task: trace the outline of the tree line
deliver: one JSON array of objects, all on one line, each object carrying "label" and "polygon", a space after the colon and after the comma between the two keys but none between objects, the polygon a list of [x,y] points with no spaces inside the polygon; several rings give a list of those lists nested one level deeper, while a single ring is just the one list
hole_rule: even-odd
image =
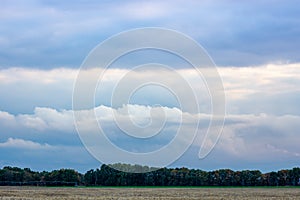
[{"label": "tree line", "polygon": [[[25,185],[48,186],[134,186],[296,186],[300,185],[300,168],[286,169],[275,172],[262,173],[258,170],[249,170],[235,171],[228,169],[223,169],[211,171],[205,171],[198,169],[189,169],[184,167],[180,168],[163,168],[153,171],[153,169],[145,166],[122,164],[117,164],[112,168],[110,165],[103,164],[99,169],[92,169],[83,174],[73,169],[64,169],[54,170],[50,172],[46,171],[39,172],[26,168],[11,167],[7,166],[0,169],[0,185]],[[146,173],[128,173],[116,170],[114,168],[121,169],[127,169],[125,170],[135,172],[140,170],[147,171]]]}]

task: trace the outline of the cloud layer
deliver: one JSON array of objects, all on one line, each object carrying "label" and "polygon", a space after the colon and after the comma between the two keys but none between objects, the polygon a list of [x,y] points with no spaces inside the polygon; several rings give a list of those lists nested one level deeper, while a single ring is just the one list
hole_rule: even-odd
[{"label": "cloud layer", "polygon": [[[114,110],[108,107],[102,106],[96,108],[97,118],[107,137],[116,145],[125,150],[135,152],[150,152],[166,145],[175,136],[176,132],[180,126],[187,132],[190,130],[190,126],[195,126],[198,118],[200,122],[196,138],[192,145],[196,152],[187,152],[175,165],[185,165],[193,167],[201,167],[212,168],[225,167],[230,162],[231,168],[246,168],[249,163],[253,165],[261,165],[260,168],[264,170],[273,169],[277,167],[287,167],[299,164],[300,150],[298,145],[300,141],[298,132],[299,126],[300,116],[290,115],[277,116],[264,114],[256,115],[228,115],[226,121],[223,132],[219,141],[209,156],[203,160],[198,160],[198,152],[204,139],[210,119],[210,115],[193,115],[186,113],[188,121],[181,122],[179,117],[183,114],[177,109],[164,108],[167,118],[167,122],[163,127],[150,127],[146,127],[144,132],[136,133],[134,129],[127,128],[125,132],[121,131],[119,127],[114,123],[114,117],[123,117],[118,123],[129,124],[121,110]],[[74,128],[74,123],[70,122],[74,118],[70,111],[58,111],[47,108],[37,108],[33,115],[22,115],[16,116],[2,112],[0,115],[1,119],[6,118],[6,121],[1,120],[2,140],[0,144],[1,152],[11,151],[9,155],[2,154],[2,159],[8,160],[17,153],[22,154],[27,151],[27,155],[24,159],[29,157],[36,162],[40,162],[32,156],[36,153],[44,152],[45,159],[61,152],[58,158],[60,162],[64,163],[66,158],[71,159],[75,166],[80,165],[77,161],[77,157],[68,157],[79,151],[84,155],[83,159],[89,158],[79,140]],[[149,118],[149,107],[129,105],[131,111],[129,117],[132,120],[138,119],[138,124],[146,124]],[[79,122],[82,126],[86,126],[87,133],[91,133],[99,131],[90,128],[91,115],[83,115],[83,119]],[[147,130],[151,131],[158,128],[162,128],[160,133],[149,138],[139,139],[144,134],[147,136]],[[209,160],[213,158],[224,160],[226,157],[227,163],[219,163],[217,167]],[[209,135],[205,145],[213,145],[215,141]],[[152,120],[164,120],[157,115]],[[126,135],[126,131],[130,134],[136,134],[133,137]],[[74,141],[70,143],[64,142],[62,143],[58,141]],[[17,159],[20,162],[27,163],[22,159]],[[59,121],[59,124],[53,124],[54,121]],[[273,166],[267,166],[268,163],[273,163]],[[8,124],[13,124],[13,127],[9,127]],[[28,134],[31,138],[25,139]],[[140,113],[144,113],[142,119]],[[65,126],[57,126],[62,123]],[[183,143],[185,138],[181,137]],[[71,130],[69,134],[66,130]],[[45,143],[45,138],[48,143]]]},{"label": "cloud layer", "polygon": [[[210,107],[205,97],[206,89],[202,79],[192,69],[177,69],[176,71],[190,83],[196,92],[200,107],[200,113],[182,112],[176,99],[169,94],[167,88],[161,90],[151,87],[138,90],[132,101],[120,107],[111,107],[109,100],[118,81],[130,70],[124,69],[111,69],[107,71],[96,93],[96,115],[102,127],[112,142],[129,151],[142,152],[155,150],[167,144],[174,136],[179,126],[183,126],[187,130],[200,118],[200,123],[198,135],[190,150],[173,165],[178,166],[184,165],[192,167],[200,167],[208,169],[226,167],[238,169],[245,168],[249,165],[265,170],[289,167],[298,165],[300,152],[299,145],[299,100],[300,69],[299,64],[280,64],[241,68],[231,67],[218,69],[223,81],[227,102],[227,117],[223,133],[217,145],[208,157],[203,160],[198,160],[198,152],[204,138],[210,118]],[[34,165],[38,168],[69,166],[85,170],[91,166],[98,166],[98,162],[90,156],[84,148],[75,129],[70,93],[72,94],[73,84],[78,71],[64,68],[48,70],[41,70],[21,68],[0,69],[0,86],[2,93],[1,99],[0,126],[1,165],[17,163],[22,166]],[[123,133],[113,120],[117,117],[125,125],[131,121],[142,128],[152,124],[150,131],[156,129],[162,119],[166,120],[162,133],[148,140],[135,139]],[[172,87],[181,87],[172,77],[162,73],[158,73],[153,69],[146,72],[135,72],[133,75],[142,79],[153,76],[156,81],[168,77],[172,83]],[[82,122],[88,129],[91,118],[90,110],[82,111]],[[15,109],[15,105],[10,102],[20,101],[19,109]],[[96,74],[98,69],[92,69],[86,73]],[[31,105],[20,103],[26,101],[36,103]],[[207,144],[213,143],[212,138],[208,137]],[[140,135],[148,136],[149,132],[141,132]],[[130,131],[134,131],[130,125],[125,127]],[[181,122],[182,116],[189,120]],[[160,112],[155,115],[155,108]],[[49,165],[50,160],[57,160]],[[31,92],[30,88],[38,92]]]},{"label": "cloud layer", "polygon": [[236,66],[255,65],[280,61],[299,62],[299,38],[300,30],[299,3],[294,1],[269,1],[234,2],[230,0],[221,1],[166,1],[162,2],[157,0],[149,2],[141,1],[121,1],[107,2],[91,1],[87,2],[75,1],[71,4],[58,1],[46,1],[38,2],[33,0],[25,1],[4,1],[0,9],[0,23],[1,31],[0,38],[1,54],[0,61],[5,68],[20,65],[32,67],[54,68],[59,66],[78,67],[90,50],[102,41],[112,35],[125,30],[147,26],[163,27],[178,30],[194,38],[204,46],[215,60],[218,65],[225,66]]}]

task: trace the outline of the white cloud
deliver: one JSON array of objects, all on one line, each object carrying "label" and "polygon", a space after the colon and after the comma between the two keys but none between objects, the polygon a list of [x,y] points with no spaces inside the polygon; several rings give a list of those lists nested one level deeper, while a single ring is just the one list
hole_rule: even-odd
[{"label": "white cloud", "polygon": [[7,124],[14,125],[15,123],[15,119],[13,115],[7,112],[0,111],[0,121],[5,124]]},{"label": "white cloud", "polygon": [[65,110],[58,111],[54,109],[48,108],[42,108],[38,107],[34,109],[34,114],[23,114],[13,115],[6,112],[0,112],[0,123],[3,127],[23,129],[23,128],[41,131],[49,131],[53,130],[60,131],[70,132],[74,131],[73,118],[73,112]]},{"label": "white cloud", "polygon": [[[298,134],[299,126],[300,116],[286,115],[278,116],[265,114],[255,115],[243,114],[245,115],[228,115],[226,121],[223,132],[219,142],[216,146],[216,149],[225,152],[234,157],[243,158],[250,160],[276,160],[277,156],[282,157],[294,158],[300,156],[299,142],[300,144],[300,138]],[[97,119],[100,123],[105,133],[113,140],[118,139],[121,145],[128,145],[129,140],[120,135],[120,131],[114,122],[117,118],[119,125],[129,131],[134,131],[130,123],[134,122],[133,125],[145,125],[150,121],[152,126],[144,128],[152,131],[157,130],[159,123],[152,123],[156,121],[165,121],[167,122],[164,128],[167,134],[163,137],[158,138],[161,140],[170,139],[170,135],[174,134],[180,125],[187,131],[191,131],[190,126],[193,126],[200,118],[199,134],[195,144],[200,149],[210,119],[210,115],[204,114],[197,114],[183,113],[176,108],[161,107],[164,115],[150,115],[152,107],[148,106],[134,105],[127,105],[119,109],[114,109],[104,106],[97,107],[95,111]],[[65,110],[59,111],[54,109],[46,108],[36,108],[34,114],[30,115],[19,115],[15,116],[5,112],[1,112],[0,118],[15,122],[14,127],[18,126],[26,132],[26,130],[35,129],[46,132],[50,132],[53,130],[64,132],[74,132],[73,112]],[[95,132],[89,122],[93,119],[93,111],[77,111],[80,117],[78,122],[82,126],[86,126],[85,130],[89,132]],[[2,144],[2,148],[17,143],[22,143],[22,141],[10,139],[7,142]],[[215,144],[209,134],[207,142],[208,146]],[[147,136],[148,132],[144,131],[139,133]],[[181,116],[184,116],[185,121],[181,122]],[[62,134],[61,137],[67,137]],[[148,145],[152,145],[151,141]],[[158,146],[154,142],[153,145]],[[138,133],[132,133],[134,135]]]},{"label": "white cloud", "polygon": [[300,83],[300,67],[299,63],[296,64],[270,64],[262,66],[237,67],[219,68],[220,75],[223,79],[224,86],[229,98],[242,99],[248,98],[249,96],[254,94],[269,95],[281,93],[296,92],[300,92],[300,88],[295,86]]},{"label": "white cloud", "polygon": [[[300,63],[294,64],[273,64],[251,67],[235,67],[217,68],[223,81],[227,102],[227,108],[229,113],[236,114],[252,113],[256,114],[263,113],[283,115],[284,114],[300,114],[299,104],[298,104],[300,93],[299,84],[300,86]],[[19,68],[9,68],[0,70],[0,89],[2,92],[0,102],[3,106],[0,110],[14,112],[31,112],[34,107],[49,107],[57,109],[71,109],[71,97],[78,70],[64,68],[60,68],[51,70],[43,70]],[[129,71],[128,69],[110,69],[106,71],[96,92],[96,105],[110,105],[113,92],[118,83]],[[144,87],[143,90],[137,91],[134,104],[161,104],[169,107],[178,106],[178,103],[171,92],[166,87],[162,90],[153,89]],[[210,113],[210,98],[206,87],[201,78],[191,69],[177,69],[176,72],[186,79],[192,86],[199,101],[200,109],[202,113]],[[185,91],[180,81],[173,77],[171,73],[149,70],[147,71],[141,71],[131,72],[129,77],[135,80],[151,80],[158,83],[164,80],[164,83],[168,83],[171,89],[176,89],[183,92]],[[99,72],[98,68],[85,71],[87,77],[93,76]],[[185,97],[182,101],[189,102],[189,97]]]},{"label": "white cloud", "polygon": [[15,148],[26,149],[37,150],[52,149],[53,147],[46,143],[44,144],[42,144],[28,140],[26,140],[15,138],[8,138],[6,142],[0,143],[0,148]]},{"label": "white cloud", "polygon": [[0,72],[0,83],[3,84],[23,83],[28,84],[30,83],[46,85],[49,84],[66,83],[68,82],[72,84],[74,79],[74,77],[76,77],[78,71],[73,69],[64,68],[60,68],[49,70],[30,69],[26,68],[15,67],[13,68],[2,69]]}]

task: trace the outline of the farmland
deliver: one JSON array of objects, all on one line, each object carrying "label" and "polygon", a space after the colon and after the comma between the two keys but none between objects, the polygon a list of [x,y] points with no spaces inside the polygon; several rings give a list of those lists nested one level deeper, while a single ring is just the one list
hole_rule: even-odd
[{"label": "farmland", "polygon": [[247,187],[240,187],[242,188],[230,187],[175,187],[130,187],[79,187],[20,187],[2,186],[0,189],[0,200],[16,200],[31,199],[35,200],[72,199],[147,199],[250,199],[299,199],[300,195],[300,188],[294,187]]}]

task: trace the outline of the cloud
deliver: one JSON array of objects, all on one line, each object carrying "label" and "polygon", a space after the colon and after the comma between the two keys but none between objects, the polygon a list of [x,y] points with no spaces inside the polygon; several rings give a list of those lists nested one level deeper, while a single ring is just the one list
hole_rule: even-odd
[{"label": "cloud", "polygon": [[69,110],[69,111],[66,110],[58,111],[54,109],[48,108],[42,108],[38,107],[34,109],[34,114],[23,114],[13,115],[6,112],[0,112],[0,119],[1,119],[0,123],[2,126],[9,127],[19,127],[20,129],[25,128],[32,129],[40,131],[51,130],[55,130],[59,131],[70,132],[74,131],[73,120],[73,112]]},{"label": "cloud", "polygon": [[0,143],[0,148],[18,148],[25,149],[38,150],[49,149],[53,148],[53,147],[46,143],[44,144],[42,144],[35,142],[27,140],[20,139],[16,138],[8,138],[8,140],[6,142]]},{"label": "cloud", "polygon": [[299,101],[300,91],[297,86],[300,82],[299,71],[299,64],[271,64],[258,67],[228,68],[219,70],[221,77],[222,77],[227,99],[227,107],[229,113],[237,113],[241,114],[246,113],[251,114],[268,113],[278,115],[291,114],[300,115],[299,110],[296,102]]},{"label": "cloud", "polygon": [[283,92],[297,92],[300,90],[294,85],[300,80],[300,76],[296,75],[299,71],[299,64],[269,64],[262,66],[252,66],[240,68],[235,68],[219,69],[221,77],[223,78],[223,82],[227,92],[231,94],[236,93],[236,94],[240,93],[240,97],[245,98],[249,97],[253,92],[262,92],[266,94],[274,94]]},{"label": "cloud", "polygon": [[[100,163],[91,156],[88,153],[82,146],[78,147],[79,146],[57,145],[50,145],[46,143],[39,142],[35,142],[30,140],[26,140],[18,138],[9,138],[4,142],[0,143],[0,167],[9,166],[16,166],[24,168],[28,167],[32,169],[41,171],[46,170],[52,170],[60,168],[72,168],[78,170],[83,173],[92,168],[96,168],[100,166]],[[35,141],[39,139],[37,138]]]},{"label": "cloud", "polygon": [[13,115],[7,112],[0,111],[0,119],[1,119],[0,121],[5,124],[10,125],[10,124],[14,125],[15,123],[15,119]]},{"label": "cloud", "polygon": [[57,1],[46,1],[42,2],[30,1],[25,3],[21,1],[7,1],[0,7],[0,24],[2,28],[0,36],[0,43],[2,47],[0,53],[0,61],[4,67],[10,67],[18,65],[24,65],[32,67],[54,68],[58,66],[79,66],[88,52],[100,42],[112,35],[128,29],[149,26],[163,27],[178,30],[193,37],[205,47],[219,65],[224,66],[232,66],[255,65],[279,61],[299,62],[299,14],[298,5],[293,1],[277,2],[269,1],[233,2],[229,0],[223,1],[163,1],[156,1],[121,1],[107,2],[91,1],[87,2],[75,1],[70,4]]},{"label": "cloud", "polygon": [[[262,165],[267,169],[266,164],[271,162],[275,166],[285,162],[288,164],[284,167],[290,167],[289,164],[295,163],[299,160],[300,152],[299,145],[300,139],[298,135],[300,117],[293,115],[285,115],[279,116],[264,114],[257,115],[249,114],[238,115],[232,114],[227,116],[225,125],[220,139],[209,156],[202,161],[198,161],[198,152],[203,141],[205,133],[209,124],[210,116],[204,114],[196,115],[182,112],[176,108],[162,108],[167,118],[161,134],[147,139],[128,137],[115,123],[115,118],[119,119],[119,124],[123,128],[125,127],[130,133],[139,137],[144,135],[147,136],[147,131],[136,133],[129,124],[133,120],[136,125],[141,125],[152,132],[157,129],[155,120],[162,121],[161,115],[156,115],[152,116],[152,124],[148,125],[150,115],[151,107],[136,105],[127,105],[126,107],[116,110],[109,107],[101,106],[96,108],[96,115],[99,122],[107,137],[116,145],[125,150],[137,152],[148,152],[165,146],[173,137],[180,125],[187,133],[191,126],[195,125],[197,119],[201,119],[197,137],[191,148],[196,148],[196,152],[189,152],[183,155],[184,162],[177,162],[178,165],[188,165],[196,167],[200,167],[205,162],[207,166],[216,167],[211,160],[211,166],[208,162],[212,156],[215,159],[225,159],[232,164],[230,166],[236,168],[246,168],[249,163]],[[57,111],[47,108],[38,108],[35,114],[21,116],[28,119],[38,118],[46,124],[34,137],[35,143],[29,139],[20,139],[27,135],[11,133],[6,140],[0,144],[3,151],[9,148],[20,148],[32,150],[37,150],[41,149],[49,151],[55,150],[60,151],[61,157],[67,156],[64,152],[69,151],[73,148],[78,148],[82,147],[80,143],[68,143],[55,144],[54,140],[60,140],[63,138],[73,141],[78,136],[75,134],[67,134],[65,131],[65,125],[71,129],[74,125],[71,121],[70,111]],[[90,111],[79,111],[82,116],[78,123],[86,126],[86,130],[91,133],[95,131],[89,124],[92,116]],[[17,126],[20,125],[23,132],[30,132],[31,129],[39,128],[39,122],[34,126],[29,125],[23,121],[19,121],[19,116],[14,116]],[[43,134],[54,131],[58,128],[59,134],[51,134],[48,139],[44,143]],[[209,134],[206,142],[206,146],[215,144]],[[48,122],[53,122],[58,120],[64,127],[59,127]],[[0,125],[2,132],[2,139],[5,139],[3,132],[10,130]],[[187,121],[181,122],[179,116],[184,114]],[[13,115],[1,113],[11,119]],[[186,142],[184,137],[180,137],[183,143]],[[198,162],[191,161],[196,159]],[[126,113],[129,109],[129,115]],[[223,167],[222,163],[218,165]]]},{"label": "cloud", "polygon": [[[72,82],[76,76],[78,71],[66,68],[61,68],[49,70],[28,69],[22,68],[14,68],[2,69],[1,71],[0,80],[1,84],[24,83],[37,83],[45,85],[50,84],[59,84],[62,82],[60,81],[69,82],[73,83]],[[64,85],[63,83],[62,86]]]},{"label": "cloud", "polygon": [[227,118],[227,122],[224,128],[223,134],[219,143],[216,148],[228,153],[235,157],[239,158],[242,160],[262,162],[267,159],[270,162],[277,162],[278,160],[293,159],[297,159],[300,155],[300,150],[298,146],[300,139],[298,136],[299,123],[300,117],[291,115],[275,116],[263,114],[258,115],[229,115]]},{"label": "cloud", "polygon": [[[121,148],[136,152],[145,152],[154,150],[167,144],[173,138],[179,126],[183,126],[190,133],[198,118],[200,121],[199,131],[195,142],[192,146],[193,152],[188,152],[176,164],[188,165],[198,167],[205,162],[207,167],[224,166],[221,161],[217,163],[212,158],[229,162],[237,168],[244,168],[248,165],[261,167],[265,167],[270,163],[275,166],[292,167],[299,161],[299,139],[298,134],[300,117],[299,108],[299,91],[300,77],[299,64],[286,64],[280,63],[260,66],[233,67],[217,68],[223,81],[227,102],[227,117],[223,134],[211,154],[203,162],[197,159],[199,150],[208,127],[210,116],[209,107],[204,95],[206,89],[201,78],[192,69],[176,69],[175,71],[191,84],[196,92],[200,106],[200,112],[183,112],[175,98],[168,94],[168,90],[156,87],[142,88],[134,94],[132,100],[116,106],[111,106],[110,97],[114,92],[114,88],[125,74],[129,73],[129,69],[108,69],[96,93],[96,107],[95,112],[100,124],[110,140]],[[68,156],[75,157],[71,152],[73,147],[77,153],[86,156],[90,163],[95,163],[85,151],[75,129],[71,100],[73,84],[79,70],[62,68],[49,70],[43,70],[20,68],[0,69],[1,108],[0,117],[1,151],[3,155],[11,155],[22,163],[27,162],[17,157],[17,150],[11,150],[14,144],[22,146],[28,145],[30,151],[23,152],[27,159],[34,157],[39,146],[46,151],[45,156],[51,158],[55,157],[46,146],[55,147],[55,152],[61,154],[59,166],[73,161]],[[146,80],[152,77],[153,82],[165,79],[172,87],[183,88],[181,84],[168,73],[151,69],[144,71],[137,71],[128,76],[138,80]],[[116,117],[124,129],[137,136],[148,136],[160,128],[160,122],[165,122],[162,134],[155,135],[150,142],[144,139],[130,137],[122,132],[115,122]],[[95,131],[90,124],[94,114],[94,110],[81,110],[79,122],[85,126],[86,130]],[[99,73],[98,69],[85,70],[87,77]],[[132,125],[139,127],[147,127],[148,131],[138,131]],[[18,101],[22,109],[15,109],[18,105],[11,102]],[[212,138],[208,137],[207,144],[213,144]],[[11,158],[1,156],[4,163]],[[31,107],[25,104],[31,102]],[[183,136],[182,143],[186,142]],[[69,152],[67,155],[61,152]],[[287,163],[284,166],[279,163]],[[183,115],[185,120],[181,121]]]},{"label": "cloud", "polygon": [[[223,81],[227,102],[227,112],[234,114],[255,114],[266,113],[278,115],[291,114],[298,115],[300,114],[298,106],[300,89],[296,86],[300,84],[299,69],[299,63],[291,64],[279,63],[257,66],[234,67],[218,68],[219,74]],[[0,100],[0,110],[9,112],[14,114],[25,113],[29,113],[37,107],[47,107],[59,110],[67,109],[68,110],[72,109],[72,99],[73,85],[77,76],[78,70],[65,68],[60,68],[49,70],[28,69],[19,67],[0,70],[0,89],[2,93]],[[151,84],[141,87],[133,93],[130,100],[130,104],[153,105],[158,104],[168,107],[180,107],[176,94],[172,93],[173,90],[185,92],[186,89],[178,79],[170,72],[152,69],[144,71],[142,70],[133,72],[128,69],[118,69],[112,68],[106,71],[98,86],[95,96],[96,102],[96,107],[100,105],[111,106],[111,100],[115,88],[120,80],[126,75],[126,81],[130,80],[132,84],[139,80],[151,80],[158,83],[164,82],[168,87]],[[193,69],[175,69],[174,71],[187,81],[195,92],[202,113],[210,113],[211,109],[209,92],[202,78]],[[100,69],[91,69],[84,72],[88,78],[100,73]],[[186,103],[190,101],[189,97],[183,97],[182,101]]]},{"label": "cloud", "polygon": [[[81,111],[63,110],[59,111],[51,108],[46,108],[36,107],[33,114],[21,114],[15,115],[5,112],[0,111],[0,125],[3,127],[10,128],[27,129],[36,130],[42,133],[43,132],[57,131],[66,133],[67,132],[75,132],[74,119],[73,115],[75,112],[76,119],[91,131],[96,131],[88,128],[90,127],[89,122],[95,118],[105,127],[108,123],[110,129],[113,128],[112,124],[117,118],[120,124],[133,123],[137,126],[143,127],[155,122],[164,121],[170,123],[181,123],[183,115],[187,119],[186,122],[192,123],[200,117],[196,114],[184,113],[177,108],[159,107],[155,107],[139,105],[133,105],[127,104],[120,108],[113,108],[102,105],[91,110],[79,110]],[[204,119],[209,118],[209,115],[200,115]]]},{"label": "cloud", "polygon": [[[299,163],[298,135],[299,125],[300,77],[299,40],[300,28],[299,5],[293,1],[268,1],[234,2],[230,0],[222,1],[149,1],[124,1],[104,2],[94,1],[84,2],[46,1],[40,2],[30,1],[3,1],[0,8],[0,89],[1,93],[0,102],[1,158],[0,163],[29,163],[32,158],[37,166],[41,160],[48,166],[71,166],[72,162],[85,167],[73,159],[82,155],[81,163],[95,163],[83,149],[74,127],[72,108],[72,96],[73,86],[80,64],[91,49],[110,36],[124,30],[148,26],[163,27],[177,30],[189,35],[204,46],[217,64],[221,66],[218,70],[223,80],[226,95],[228,116],[223,135],[208,161],[207,165],[210,169],[216,166],[223,166],[222,162],[243,168],[250,166],[278,166],[282,163],[288,167]],[[182,67],[183,63],[173,57],[144,52],[135,54],[127,59],[117,63],[119,68],[108,70],[96,92],[95,98],[97,116],[113,141],[125,148],[139,150],[138,141],[128,142],[126,137],[118,137],[120,131],[113,122],[113,112],[124,124],[130,119],[139,126],[146,126],[167,116],[166,129],[167,136],[161,137],[151,144],[153,149],[165,144],[173,137],[172,132],[177,128],[180,121],[180,115],[185,115],[190,120],[183,123],[187,130],[199,116],[203,126],[207,125],[211,108],[209,94],[202,79],[191,69]],[[166,63],[171,60],[176,63],[176,71],[193,86],[200,108],[200,113],[188,111],[183,113],[176,98],[168,89],[155,85],[139,88],[124,105],[112,106],[110,101],[119,80],[128,72],[128,66],[150,61]],[[182,85],[169,74],[161,71],[150,70],[131,74],[132,78],[143,80],[151,78],[155,81],[164,80],[174,88],[184,92]],[[186,156],[185,164],[194,162],[190,158],[196,157],[203,137],[199,137],[195,145],[195,152]],[[38,147],[48,151],[46,144],[60,148],[54,153],[38,153]],[[82,121],[89,129],[90,110],[82,111]],[[14,144],[32,147],[30,153],[11,149]],[[97,68],[86,71],[88,77],[97,74]],[[126,115],[126,110],[130,111],[129,119]],[[189,98],[185,96],[184,101],[189,103]],[[161,116],[160,108],[166,114]],[[151,120],[151,110],[155,113]],[[199,167],[198,160],[193,163]]]},{"label": "cloud", "polygon": [[5,110],[15,114],[32,112],[35,107],[53,107],[58,109],[71,108],[72,98],[71,100],[72,92],[73,82],[77,74],[77,70],[62,68],[50,70],[44,70],[20,68],[9,68],[0,70],[0,86],[2,94],[0,100],[0,110]]},{"label": "cloud", "polygon": [[[227,115],[226,122],[222,134],[218,142],[210,154],[202,160],[192,160],[191,157],[198,156],[199,148],[203,141],[201,138],[196,139],[195,143],[190,150],[185,154],[190,156],[188,157],[183,156],[177,163],[177,165],[182,166],[198,167],[209,170],[214,169],[227,168],[239,170],[244,169],[259,169],[263,171],[277,170],[284,168],[291,168],[299,165],[300,150],[299,145],[300,139],[298,134],[300,117],[289,115],[277,116],[264,114],[256,115],[248,114],[246,115]],[[207,144],[211,143],[211,138],[208,136]]]}]

